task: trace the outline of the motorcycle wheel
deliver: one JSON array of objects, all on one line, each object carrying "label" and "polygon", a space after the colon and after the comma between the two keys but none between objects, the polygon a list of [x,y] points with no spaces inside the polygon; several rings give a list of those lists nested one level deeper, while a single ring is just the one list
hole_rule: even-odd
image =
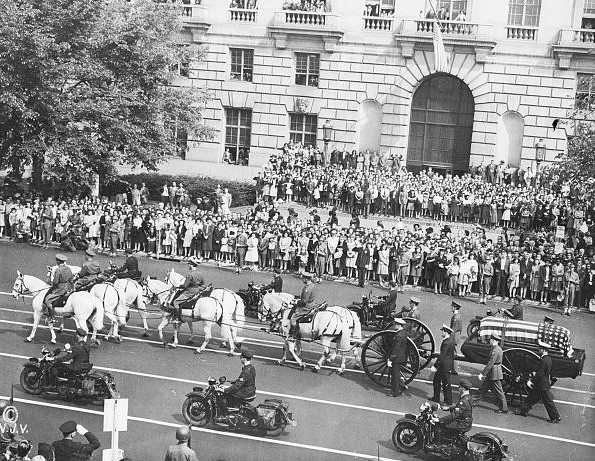
[{"label": "motorcycle wheel", "polygon": [[202,427],[208,424],[210,420],[210,409],[206,400],[201,396],[193,396],[195,397],[190,397],[185,400],[182,407],[182,414],[187,424],[195,426]]},{"label": "motorcycle wheel", "polygon": [[480,323],[479,321],[474,321],[472,320],[469,324],[467,328],[467,334],[468,338],[472,338],[476,336],[478,336],[479,331]]},{"label": "motorcycle wheel", "polygon": [[266,435],[269,436],[275,437],[280,435],[284,432],[286,427],[287,427],[287,424],[283,415],[282,415],[277,412],[276,417],[276,421],[277,423],[275,429],[269,430],[266,431]]},{"label": "motorcycle wheel", "polygon": [[392,439],[393,443],[398,450],[404,453],[412,454],[418,452],[423,446],[423,434],[418,426],[414,422],[408,421],[400,421],[396,426],[392,434]]},{"label": "motorcycle wheel", "polygon": [[20,383],[24,391],[29,394],[34,395],[38,395],[42,393],[43,387],[40,381],[41,375],[41,369],[35,367],[27,366],[21,371],[20,378]]}]

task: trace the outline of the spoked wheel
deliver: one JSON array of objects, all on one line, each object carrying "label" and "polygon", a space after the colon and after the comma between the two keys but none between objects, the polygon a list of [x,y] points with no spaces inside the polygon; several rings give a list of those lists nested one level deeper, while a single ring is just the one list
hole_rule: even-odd
[{"label": "spoked wheel", "polygon": [[419,427],[414,422],[406,420],[400,420],[397,424],[392,434],[392,439],[393,443],[398,450],[404,453],[413,454],[419,451],[423,445],[423,435]]},{"label": "spoked wheel", "polygon": [[419,320],[412,318],[405,318],[407,334],[410,339],[414,342],[420,356],[420,364],[419,366],[420,370],[425,368],[430,362],[435,351],[435,341],[432,333],[429,327]]},{"label": "spoked wheel", "polygon": [[467,328],[467,336],[468,338],[472,338],[476,336],[478,336],[480,324],[480,320],[471,320]]},{"label": "spoked wheel", "polygon": [[[373,335],[366,341],[362,349],[362,365],[365,372],[370,379],[376,384],[386,388],[390,388],[390,379],[391,373],[387,363],[390,359],[394,339],[396,332],[392,330],[384,330]],[[407,362],[402,366],[401,371],[405,384],[410,383],[419,371],[420,359],[418,351],[413,341],[408,337],[407,350]]]},{"label": "spoked wheel", "polygon": [[20,377],[20,383],[24,391],[29,394],[34,395],[40,395],[43,389],[42,385],[40,381],[41,375],[41,369],[36,367],[30,366],[25,366],[21,372]]},{"label": "spoked wheel", "polygon": [[502,364],[503,374],[502,386],[505,394],[510,405],[515,405],[515,403],[522,405],[530,390],[527,385],[532,373],[537,370],[540,356],[529,350],[521,348],[512,348],[504,351]]},{"label": "spoked wheel", "polygon": [[182,409],[182,414],[185,420],[188,424],[201,427],[206,425],[210,419],[210,413],[207,401],[201,396],[195,396],[193,397],[189,397],[184,401]]}]

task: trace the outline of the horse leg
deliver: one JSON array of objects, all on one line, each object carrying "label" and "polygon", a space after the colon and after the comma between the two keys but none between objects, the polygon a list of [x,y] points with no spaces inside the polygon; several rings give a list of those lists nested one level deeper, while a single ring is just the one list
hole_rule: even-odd
[{"label": "horse leg", "polygon": [[305,364],[301,359],[296,352],[296,342],[294,341],[287,341],[286,343],[291,354],[300,367],[302,371],[305,369]]},{"label": "horse leg", "polygon": [[163,335],[163,330],[169,323],[169,316],[165,315],[164,315],[160,323],[157,328],[160,341],[161,341],[163,347],[165,348],[166,346],[167,345]]},{"label": "horse leg", "polygon": [[340,351],[341,360],[341,364],[339,370],[336,372],[340,375],[342,375],[344,373],[346,364],[346,355],[344,351]]},{"label": "horse leg", "polygon": [[361,367],[361,347],[357,346],[354,346],[353,351],[354,358],[355,362],[354,369],[355,369],[359,370]]},{"label": "horse leg", "polygon": [[212,323],[207,321],[208,322],[204,322],[204,333],[205,337],[203,342],[202,345],[195,350],[195,354],[202,354],[202,353],[205,349],[210,341],[212,337],[211,328],[212,330]]},{"label": "horse leg", "polygon": [[27,342],[31,342],[34,338],[40,321],[41,315],[41,314],[36,311],[34,311],[33,316],[33,322],[32,329],[29,335],[24,341]]},{"label": "horse leg", "polygon": [[179,331],[181,324],[178,322],[174,322],[173,325],[173,341],[170,345],[171,348],[177,348],[178,342],[178,337]]},{"label": "horse leg", "polygon": [[148,313],[146,309],[146,305],[143,298],[141,289],[141,293],[137,293],[136,303],[136,307],[141,317],[143,323],[144,331],[141,337],[148,337],[150,336],[148,324],[147,320],[148,316]]},{"label": "horse leg", "polygon": [[188,326],[190,331],[190,335],[189,338],[186,343],[188,345],[193,345],[194,343],[194,339],[193,341],[194,335],[193,324],[192,322],[188,322]]},{"label": "horse leg", "polygon": [[222,336],[227,338],[227,343],[229,347],[229,351],[227,355],[230,356],[234,356],[235,346],[233,327],[229,325],[222,325],[221,328]]},{"label": "horse leg", "polygon": [[321,357],[315,366],[315,367],[314,371],[317,372],[321,369],[325,362],[328,358],[330,353],[330,349],[329,346],[325,345],[324,344],[323,353]]}]

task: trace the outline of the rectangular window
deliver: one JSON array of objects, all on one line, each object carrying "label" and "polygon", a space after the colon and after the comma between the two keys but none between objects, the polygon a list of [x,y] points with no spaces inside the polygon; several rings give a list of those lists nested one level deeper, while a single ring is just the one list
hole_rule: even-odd
[{"label": "rectangular window", "polygon": [[230,76],[232,80],[252,82],[253,76],[253,50],[249,49],[230,48],[231,62],[231,71]]},{"label": "rectangular window", "polygon": [[395,4],[396,0],[367,0],[365,3],[365,7],[364,16],[380,17],[384,17],[393,16],[395,11]]},{"label": "rectangular window", "polygon": [[581,111],[591,111],[595,109],[595,75],[589,74],[579,74],[577,76],[577,85],[575,99],[575,109]]},{"label": "rectangular window", "polygon": [[251,142],[251,133],[252,113],[252,109],[226,108],[225,111],[226,120],[225,143],[225,154],[224,158],[231,163],[242,165],[248,165]]},{"label": "rectangular window", "polygon": [[540,14],[541,0],[509,0],[509,4],[508,25],[516,26],[539,27],[539,18]]},{"label": "rectangular window", "polygon": [[293,143],[301,143],[305,146],[311,146],[315,147],[317,144],[317,116],[308,114],[290,114],[290,141]]},{"label": "rectangular window", "polygon": [[462,17],[461,14],[462,13],[468,17],[467,4],[467,0],[437,0],[435,3],[435,7],[439,17],[439,19],[446,20],[456,20]]},{"label": "rectangular window", "polygon": [[296,85],[318,87],[319,77],[320,58],[318,54],[314,54],[296,53],[296,74],[295,81]]}]

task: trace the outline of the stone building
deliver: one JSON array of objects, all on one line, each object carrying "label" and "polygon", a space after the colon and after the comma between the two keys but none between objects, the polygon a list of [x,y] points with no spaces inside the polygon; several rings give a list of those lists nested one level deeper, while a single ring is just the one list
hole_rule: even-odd
[{"label": "stone building", "polygon": [[[471,165],[503,162],[513,166],[536,167],[536,144],[545,146],[545,162],[550,162],[567,147],[564,130],[552,130],[552,119],[565,118],[576,106],[587,108],[595,95],[589,76],[595,72],[595,0],[433,0],[354,0],[191,0],[181,7],[185,26],[181,42],[204,44],[209,51],[203,64],[183,63],[177,84],[210,88],[213,97],[204,111],[206,123],[216,129],[213,141],[197,143],[181,134],[179,140],[187,145],[184,163],[191,171],[193,161],[221,163],[225,159],[231,162],[259,166],[289,139],[323,147],[326,136],[329,149],[367,150],[403,156],[411,169],[431,166],[442,171],[463,172]],[[433,41],[434,27],[440,28],[449,61],[445,72],[435,72]]]}]

